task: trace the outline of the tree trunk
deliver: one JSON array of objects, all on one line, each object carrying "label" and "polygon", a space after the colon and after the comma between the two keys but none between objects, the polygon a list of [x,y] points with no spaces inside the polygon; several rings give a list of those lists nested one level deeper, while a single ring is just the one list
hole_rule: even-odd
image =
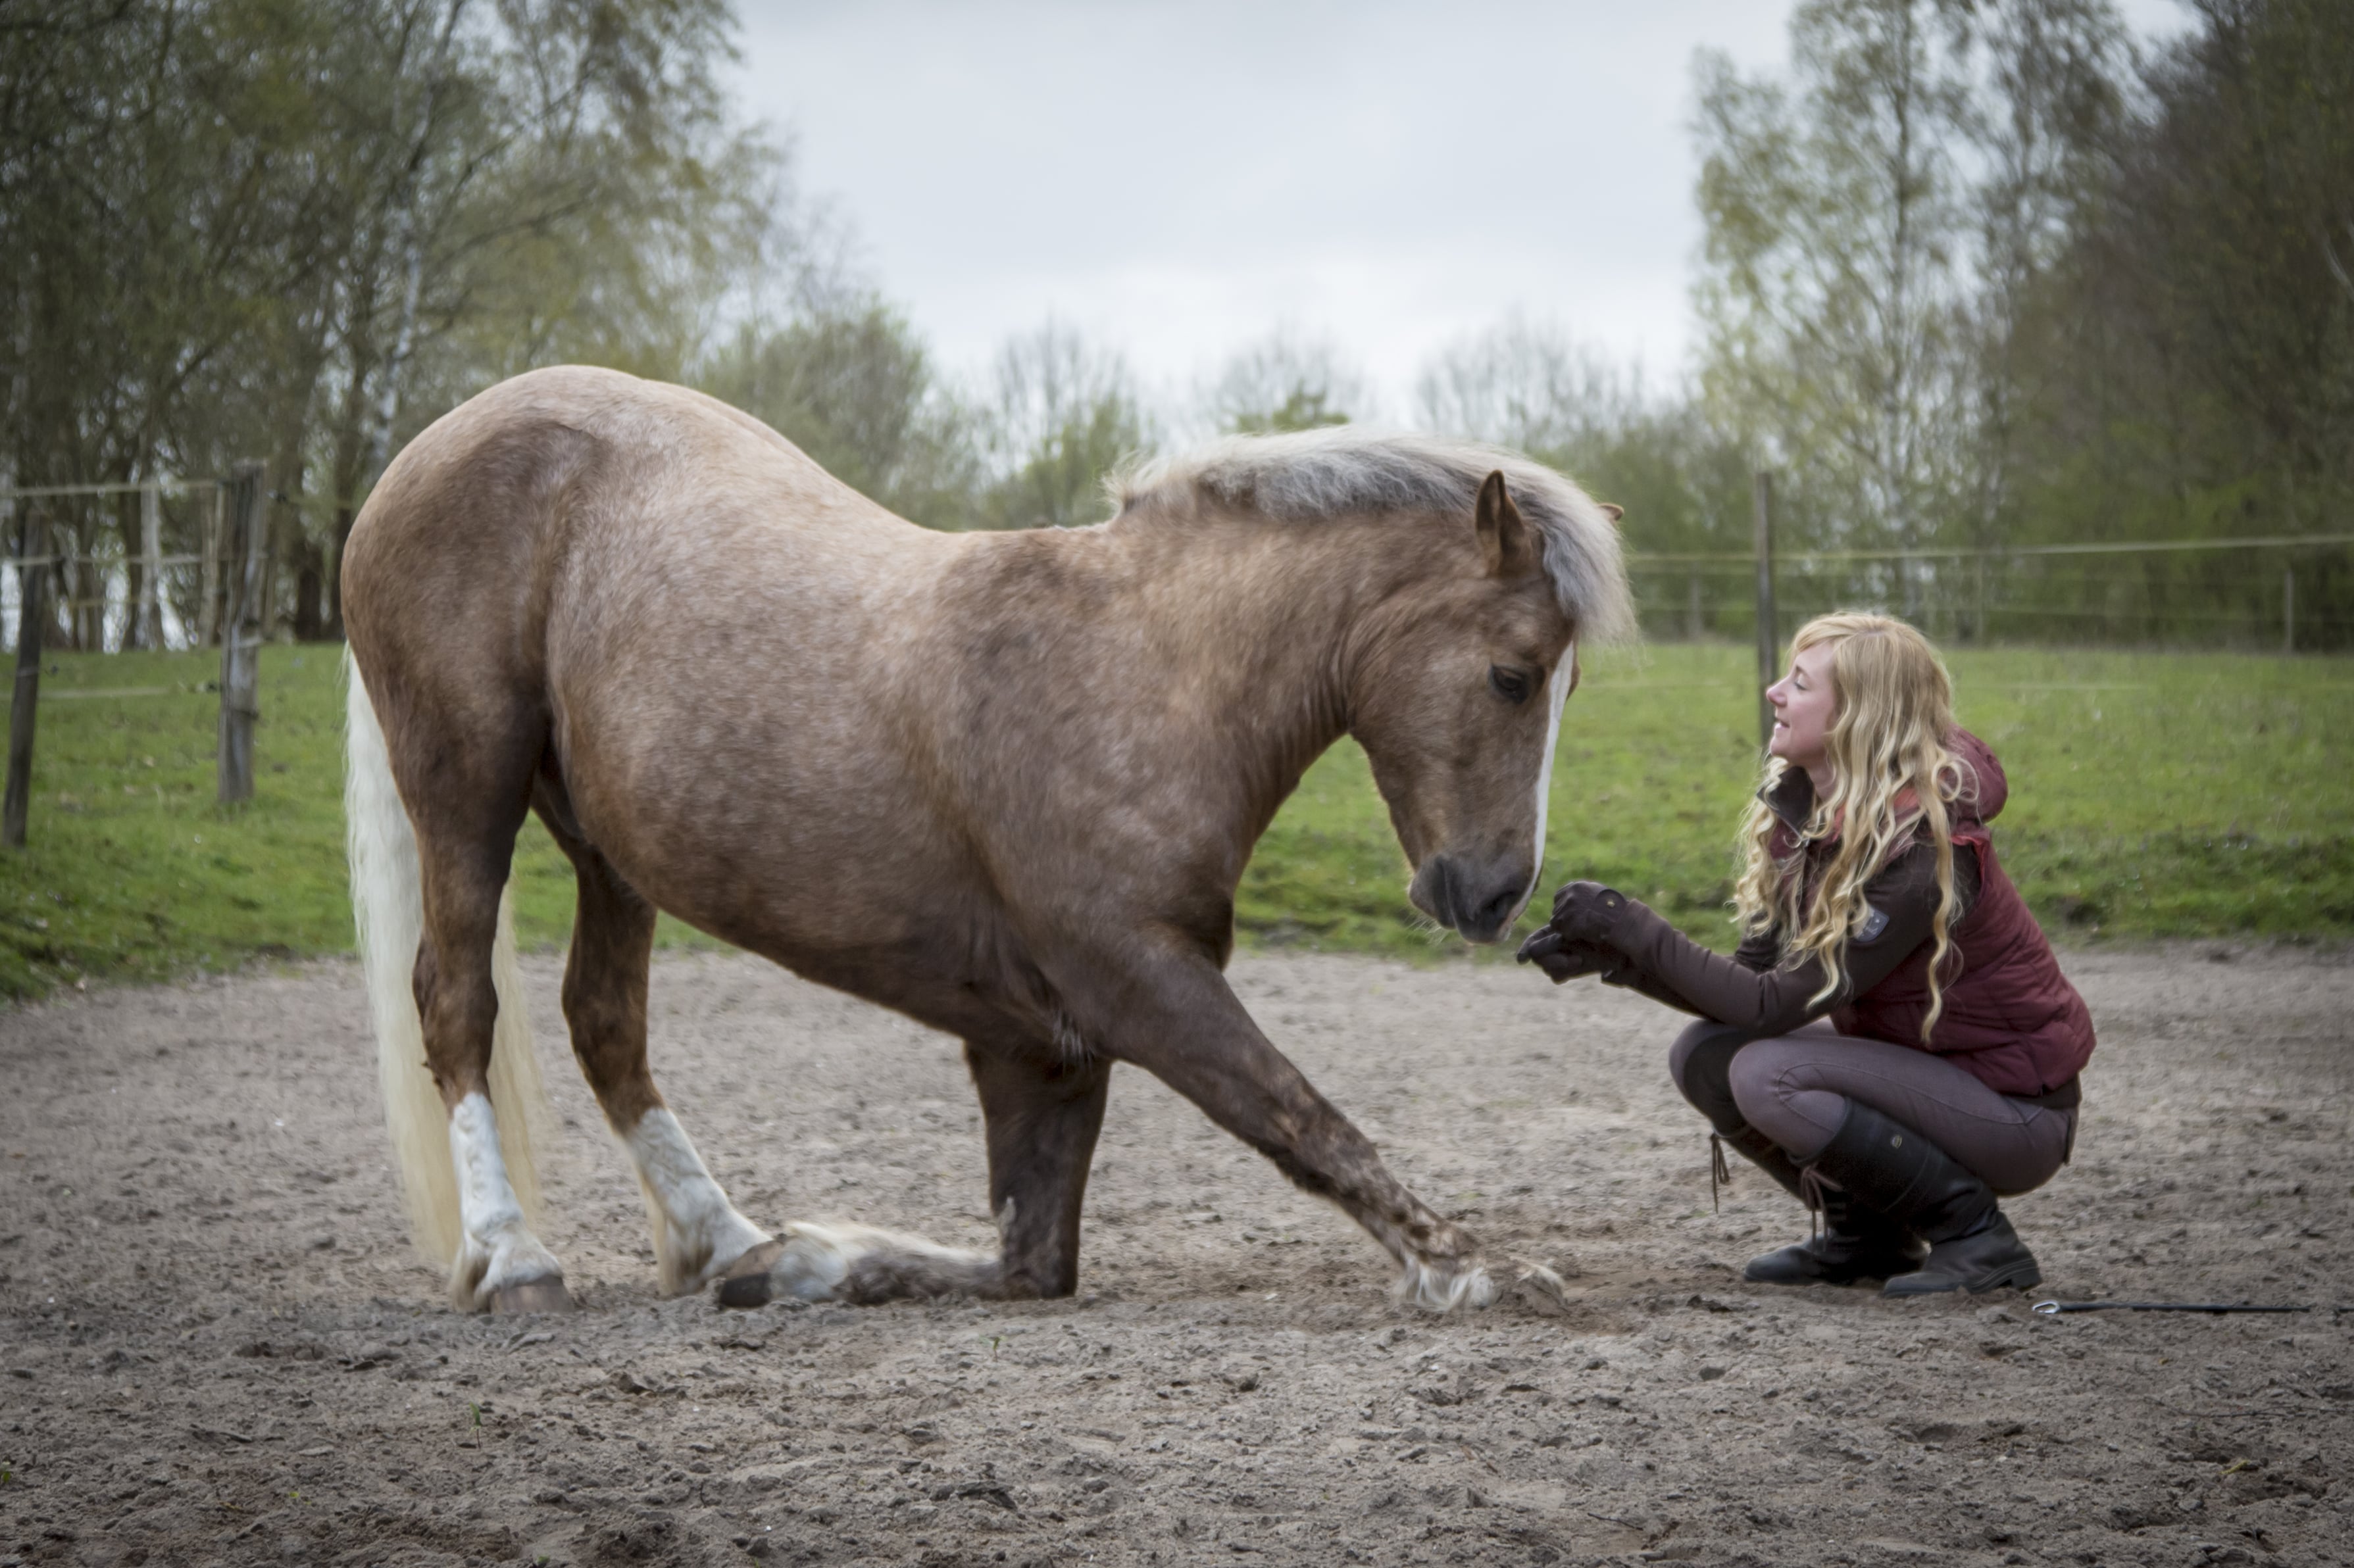
[{"label": "tree trunk", "polygon": [[292,562],[296,581],[292,624],[293,636],[300,642],[315,642],[325,639],[323,610],[323,552],[317,543],[305,536],[296,540]]}]

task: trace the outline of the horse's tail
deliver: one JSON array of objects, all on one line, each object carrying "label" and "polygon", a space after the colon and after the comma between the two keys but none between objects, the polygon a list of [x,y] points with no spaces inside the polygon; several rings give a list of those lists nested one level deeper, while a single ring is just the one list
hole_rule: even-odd
[{"label": "horse's tail", "polygon": [[[447,1131],[448,1116],[427,1064],[412,977],[422,930],[420,875],[413,832],[391,772],[387,745],[355,662],[347,654],[346,811],[349,867],[358,946],[377,1044],[378,1075],[415,1244],[429,1262],[446,1268],[458,1254],[461,1230],[459,1197]],[[498,1003],[488,1084],[505,1169],[529,1224],[538,1224],[539,1192],[534,1156],[535,1133],[546,1126],[545,1100],[516,957],[511,887],[499,910],[492,966]]]}]

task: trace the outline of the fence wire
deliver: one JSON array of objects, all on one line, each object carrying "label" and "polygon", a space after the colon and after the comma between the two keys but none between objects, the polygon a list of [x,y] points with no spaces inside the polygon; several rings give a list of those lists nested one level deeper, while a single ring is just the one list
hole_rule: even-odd
[{"label": "fence wire", "polygon": [[[1807,619],[1833,609],[1869,609],[1902,615],[1937,640],[1960,644],[2011,643],[2172,646],[2280,652],[2341,652],[2354,647],[2354,535],[2234,541],[2139,541],[2035,548],[1921,552],[1794,552],[1775,560],[1776,630],[1785,637]],[[1655,639],[1754,641],[1757,620],[1755,556],[1748,554],[1637,554],[1628,560],[1646,636]]]},{"label": "fence wire", "polygon": [[[76,485],[0,492],[0,504],[20,520],[28,505],[38,505],[47,526],[47,548],[37,556],[22,555],[22,534],[11,527],[0,576],[0,636],[12,648],[18,638],[26,573],[48,573],[44,651],[116,652],[135,649],[184,650],[217,644],[225,589],[220,565],[220,486],[211,480],[155,481],[156,554],[148,554],[142,484]],[[152,570],[154,579],[151,601],[147,579]]]}]

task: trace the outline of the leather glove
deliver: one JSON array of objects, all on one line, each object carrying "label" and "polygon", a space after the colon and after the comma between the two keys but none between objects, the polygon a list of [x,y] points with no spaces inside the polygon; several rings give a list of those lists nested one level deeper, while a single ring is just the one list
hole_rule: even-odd
[{"label": "leather glove", "polygon": [[1602,974],[1607,983],[1613,976],[1609,973],[1624,964],[1620,955],[1595,945],[1566,942],[1559,932],[1548,927],[1530,936],[1516,952],[1516,961],[1536,964],[1555,985],[1587,975]]},{"label": "leather glove", "polygon": [[1616,951],[1615,938],[1629,902],[1624,894],[1590,881],[1577,881],[1563,885],[1554,896],[1553,918],[1548,928],[1560,934],[1565,943],[1598,945]]}]

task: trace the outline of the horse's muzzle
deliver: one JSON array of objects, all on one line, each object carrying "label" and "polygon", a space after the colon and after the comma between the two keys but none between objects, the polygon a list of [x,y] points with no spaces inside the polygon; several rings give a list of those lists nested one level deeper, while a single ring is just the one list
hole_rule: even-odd
[{"label": "horse's muzzle", "polygon": [[1456,855],[1441,853],[1427,857],[1409,885],[1409,899],[1417,908],[1473,943],[1491,943],[1502,937],[1518,912],[1532,879],[1527,862],[1499,861],[1475,863]]}]

